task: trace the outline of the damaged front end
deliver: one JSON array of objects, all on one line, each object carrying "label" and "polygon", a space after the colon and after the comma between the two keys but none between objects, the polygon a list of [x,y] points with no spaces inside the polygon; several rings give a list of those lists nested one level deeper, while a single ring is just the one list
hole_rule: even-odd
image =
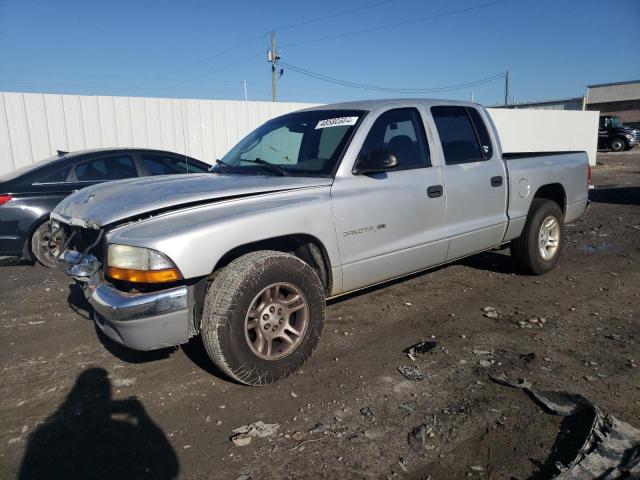
[{"label": "damaged front end", "polygon": [[98,224],[84,222],[80,224],[72,219],[67,219],[52,212],[50,226],[52,233],[56,233],[62,230],[64,241],[57,258],[58,264],[64,272],[78,281],[84,283],[88,282],[92,275],[100,269],[105,257],[104,242],[104,230]]},{"label": "damaged front end", "polygon": [[86,299],[93,309],[92,313],[96,326],[107,336],[116,342],[136,350],[151,350],[179,345],[187,342],[196,332],[196,313],[202,309],[196,299],[201,296],[202,285],[187,281],[158,284],[133,283],[109,277],[108,243],[106,229],[100,225],[75,222],[54,213],[51,216],[52,229],[63,229],[66,240],[58,258],[60,268],[77,281],[82,288]]}]

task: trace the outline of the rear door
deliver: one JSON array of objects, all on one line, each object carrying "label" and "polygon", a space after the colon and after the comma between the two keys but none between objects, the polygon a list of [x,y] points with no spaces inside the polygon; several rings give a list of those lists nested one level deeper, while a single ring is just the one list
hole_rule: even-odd
[{"label": "rear door", "polygon": [[442,156],[444,163],[445,192],[447,205],[446,220],[450,241],[447,261],[490,248],[500,243],[504,235],[507,223],[506,208],[507,194],[505,165],[495,148],[486,125],[483,112],[473,107],[446,105],[431,107],[431,112],[440,142]]}]

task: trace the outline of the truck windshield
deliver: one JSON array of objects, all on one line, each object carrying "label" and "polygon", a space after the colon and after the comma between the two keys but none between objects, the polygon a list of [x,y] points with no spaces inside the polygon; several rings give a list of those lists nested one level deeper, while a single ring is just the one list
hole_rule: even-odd
[{"label": "truck windshield", "polygon": [[270,120],[251,133],[230,150],[211,170],[216,173],[307,176],[332,176],[342,153],[365,112],[357,110],[335,110],[331,109],[292,113]]}]

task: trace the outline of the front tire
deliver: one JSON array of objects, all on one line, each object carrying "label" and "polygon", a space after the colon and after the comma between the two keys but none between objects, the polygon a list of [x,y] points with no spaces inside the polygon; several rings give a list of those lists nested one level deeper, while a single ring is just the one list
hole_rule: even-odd
[{"label": "front tire", "polygon": [[620,139],[613,139],[611,143],[611,147],[612,151],[617,152],[624,151],[626,148],[626,143],[624,140]]},{"label": "front tire", "polygon": [[51,268],[55,267],[57,263],[56,258],[60,251],[64,243],[64,234],[62,230],[58,230],[54,233],[51,232],[50,223],[48,221],[41,224],[34,232],[31,238],[30,244],[31,248],[31,252],[37,261],[46,267]]},{"label": "front tire", "polygon": [[555,201],[544,199],[534,199],[531,206],[522,234],[519,238],[512,240],[510,248],[512,257],[521,272],[534,275],[542,275],[553,269],[559,258],[563,244],[564,227],[562,211]]},{"label": "front tire", "polygon": [[318,342],[323,329],[325,314],[325,299],[323,287],[318,277],[310,266],[297,257],[286,253],[274,251],[256,251],[238,258],[216,273],[206,295],[202,317],[202,340],[209,357],[220,370],[240,383],[258,386],[270,384],[298,370],[311,354]]}]

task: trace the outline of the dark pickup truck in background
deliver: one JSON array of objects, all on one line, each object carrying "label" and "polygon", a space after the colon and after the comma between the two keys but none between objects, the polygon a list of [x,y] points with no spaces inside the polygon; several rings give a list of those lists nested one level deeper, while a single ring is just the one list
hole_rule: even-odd
[{"label": "dark pickup truck in background", "polygon": [[599,117],[598,144],[598,148],[603,149],[610,149],[616,152],[620,151],[629,150],[640,143],[640,130],[626,126],[621,122],[619,117],[605,115]]}]

